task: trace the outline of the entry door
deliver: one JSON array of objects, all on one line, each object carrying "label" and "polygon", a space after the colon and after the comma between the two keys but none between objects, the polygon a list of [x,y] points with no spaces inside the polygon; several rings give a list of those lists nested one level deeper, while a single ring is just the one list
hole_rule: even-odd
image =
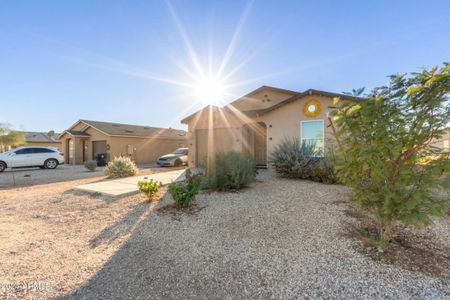
[{"label": "entry door", "polygon": [[262,123],[258,123],[256,126],[254,134],[254,144],[255,160],[257,165],[266,165],[267,163],[267,144],[266,140],[267,136],[266,131],[266,125]]},{"label": "entry door", "polygon": [[82,142],[83,150],[83,162],[86,162],[87,161],[88,153],[88,144],[87,140],[83,140]]}]

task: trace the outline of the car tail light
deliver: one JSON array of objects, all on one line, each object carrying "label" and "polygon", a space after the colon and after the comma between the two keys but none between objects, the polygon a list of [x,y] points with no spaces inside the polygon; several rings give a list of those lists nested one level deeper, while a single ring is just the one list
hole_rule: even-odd
[{"label": "car tail light", "polygon": [[60,152],[59,154],[60,156],[64,156],[64,153]]}]

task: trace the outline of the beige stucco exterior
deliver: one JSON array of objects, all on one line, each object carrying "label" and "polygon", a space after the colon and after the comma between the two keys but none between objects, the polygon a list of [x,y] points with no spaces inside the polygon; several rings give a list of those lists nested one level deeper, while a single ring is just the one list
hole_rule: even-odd
[{"label": "beige stucco exterior", "polygon": [[63,150],[67,164],[83,164],[85,161],[94,159],[94,142],[104,142],[106,145],[106,150],[108,161],[119,156],[128,156],[136,163],[140,164],[147,163],[154,163],[160,156],[171,152],[177,148],[187,146],[187,138],[179,138],[174,139],[166,138],[144,137],[118,136],[108,135],[93,127],[89,127],[81,122],[70,128],[75,131],[82,131],[89,136],[77,136],[71,134],[67,131],[60,136],[62,152]]},{"label": "beige stucco exterior", "polygon": [[[333,105],[333,98],[324,96],[314,95],[306,96],[291,103],[287,104],[259,117],[253,118],[257,122],[264,122],[267,127],[267,152],[268,156],[273,151],[275,146],[281,143],[284,138],[301,138],[301,127],[300,125],[302,121],[307,121],[320,120],[324,122],[324,128],[325,148],[332,146],[334,142],[333,132],[329,122],[328,115]],[[307,117],[303,112],[303,108],[306,102],[313,99],[319,101],[321,104],[321,110],[319,115],[315,117]]]},{"label": "beige stucco exterior", "polygon": [[[188,125],[189,161],[191,166],[196,166],[204,162],[199,154],[211,153],[233,151],[245,152],[254,157],[258,164],[267,165],[268,159],[276,146],[285,138],[301,138],[301,122],[308,121],[322,121],[324,130],[324,143],[325,149],[329,149],[335,143],[328,117],[329,112],[333,109],[333,97],[316,94],[308,94],[291,101],[285,101],[291,98],[292,94],[270,90],[262,90],[252,95],[238,100],[239,111],[234,105],[221,108],[208,106],[194,115],[182,121]],[[312,118],[304,114],[304,106],[309,100],[314,100],[320,103],[320,113]],[[260,114],[249,114],[245,112],[261,110]],[[276,109],[268,109],[275,105]],[[261,145],[261,139],[265,141]]]}]

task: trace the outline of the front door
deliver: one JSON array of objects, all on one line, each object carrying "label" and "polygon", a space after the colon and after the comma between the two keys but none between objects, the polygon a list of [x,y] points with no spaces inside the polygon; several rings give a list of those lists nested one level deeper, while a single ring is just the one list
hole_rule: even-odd
[{"label": "front door", "polygon": [[83,140],[82,142],[83,150],[83,162],[86,162],[87,160],[88,154],[87,150],[88,152],[88,142],[87,140]]},{"label": "front door", "polygon": [[257,123],[255,127],[254,138],[254,149],[255,161],[257,165],[267,165],[267,129],[265,124],[263,123]]}]

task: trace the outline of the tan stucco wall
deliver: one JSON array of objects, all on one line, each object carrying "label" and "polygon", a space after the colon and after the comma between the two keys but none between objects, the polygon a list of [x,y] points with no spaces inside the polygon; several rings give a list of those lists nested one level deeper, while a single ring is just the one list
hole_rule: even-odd
[{"label": "tan stucco wall", "polygon": [[[284,138],[300,138],[300,127],[301,121],[324,120],[324,128],[325,148],[333,147],[335,142],[332,133],[332,128],[327,126],[330,124],[326,114],[333,110],[328,107],[333,106],[333,98],[324,96],[310,95],[280,107],[262,116],[255,118],[255,121],[265,123],[267,127],[267,153],[268,157],[273,151],[276,145],[280,144]],[[313,99],[318,100],[321,104],[321,111],[319,115],[313,118],[306,117],[303,112],[303,108],[306,102]]]},{"label": "tan stucco wall", "polygon": [[[267,126],[267,159],[277,144],[278,144],[285,138],[300,138],[300,127],[301,121],[323,120],[324,124],[324,128],[325,148],[333,147],[335,142],[332,133],[332,128],[328,127],[329,123],[327,115],[332,109],[333,101],[332,97],[314,95],[310,95],[301,98],[258,117],[250,118],[237,111],[231,113],[226,110],[216,110],[209,108],[204,109],[188,122],[189,159],[190,165],[194,166],[196,163],[196,130],[210,128],[228,128],[230,133],[235,139],[228,149],[236,151],[243,151],[243,141],[242,126],[247,123],[262,122]],[[319,115],[313,118],[307,117],[303,112],[303,108],[306,102],[313,99],[319,101],[321,105],[321,111]]]},{"label": "tan stucco wall", "polygon": [[77,131],[81,131],[85,128],[88,127],[85,123],[81,122],[79,122],[71,129]]},{"label": "tan stucco wall", "polygon": [[[109,153],[110,159],[112,159],[117,156],[128,156],[137,163],[153,163],[162,155],[170,153],[177,148],[183,147],[187,147],[187,140],[167,139],[145,138],[123,137],[110,137],[108,143],[110,147]],[[128,145],[132,145],[133,154],[131,156],[128,152]]]},{"label": "tan stucco wall", "polygon": [[[93,148],[92,143],[95,141],[104,141],[108,144],[110,140],[109,136],[104,134],[96,129],[95,129],[91,127],[84,131],[90,135],[88,139],[87,148],[87,160],[93,160]],[[81,159],[81,162],[77,162],[82,164],[82,160]],[[83,129],[85,125],[83,123]],[[79,153],[82,155],[82,152]],[[80,147],[82,146],[81,144]]]},{"label": "tan stucco wall", "polygon": [[[74,155],[69,161],[70,164],[83,164],[83,139],[87,140],[86,160],[93,160],[93,142],[98,141],[106,141],[106,143],[109,147],[109,150],[107,150],[108,158],[112,159],[117,156],[129,156],[137,163],[152,163],[156,161],[159,156],[170,153],[177,148],[187,146],[187,139],[163,139],[145,138],[127,137],[109,136],[90,126],[85,132],[90,135],[88,138],[74,137],[66,133],[61,138],[61,148],[67,158],[70,157],[66,147],[67,139],[73,140],[74,144]],[[74,126],[73,130],[83,130],[87,125],[80,123]],[[128,145],[132,145],[133,155],[128,155]]]},{"label": "tan stucco wall", "polygon": [[[69,163],[72,164],[83,164],[83,140],[87,138],[84,138],[71,136],[70,134],[66,133],[61,136],[61,149]],[[85,131],[91,136],[87,140],[86,160],[93,160],[92,145],[92,141],[107,141],[108,144],[109,136],[108,136],[93,128],[89,128]],[[72,158],[70,158],[70,154],[66,146],[68,138],[72,140],[74,144],[73,154],[74,154]],[[80,130],[85,128],[85,124],[80,123],[75,126],[73,130]]]},{"label": "tan stucco wall", "polygon": [[229,134],[233,136],[233,143],[229,146],[229,150],[240,151],[242,150],[242,126],[247,122],[251,122],[251,119],[239,112],[232,113],[227,110],[209,107],[202,110],[188,122],[188,134],[189,162],[190,166],[195,166],[196,162],[196,153],[197,149],[196,130],[202,130],[212,128],[229,128]]}]

